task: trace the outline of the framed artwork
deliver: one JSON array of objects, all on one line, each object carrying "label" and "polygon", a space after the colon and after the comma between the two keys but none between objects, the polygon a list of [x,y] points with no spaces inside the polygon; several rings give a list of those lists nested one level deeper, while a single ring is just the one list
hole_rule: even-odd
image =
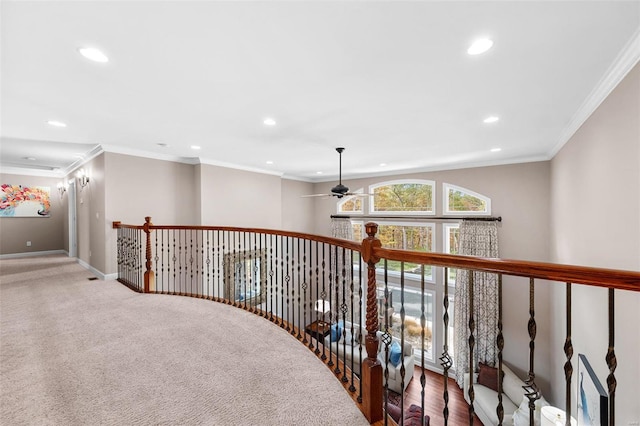
[{"label": "framed artwork", "polygon": [[578,376],[577,411],[578,426],[604,426],[608,424],[608,395],[604,388],[595,374],[585,355],[579,354]]},{"label": "framed artwork", "polygon": [[0,185],[0,217],[49,217],[51,204],[50,199],[50,187],[27,186],[6,184]]}]

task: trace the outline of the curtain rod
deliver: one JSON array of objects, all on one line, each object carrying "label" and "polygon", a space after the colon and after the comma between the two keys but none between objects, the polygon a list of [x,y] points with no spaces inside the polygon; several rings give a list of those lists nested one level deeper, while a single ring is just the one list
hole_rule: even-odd
[{"label": "curtain rod", "polygon": [[425,221],[434,220],[457,220],[480,221],[493,221],[502,222],[502,216],[495,217],[491,216],[473,216],[469,217],[465,216],[424,216],[402,215],[331,215],[330,219],[341,219],[339,218],[348,219],[400,219],[421,220]]}]

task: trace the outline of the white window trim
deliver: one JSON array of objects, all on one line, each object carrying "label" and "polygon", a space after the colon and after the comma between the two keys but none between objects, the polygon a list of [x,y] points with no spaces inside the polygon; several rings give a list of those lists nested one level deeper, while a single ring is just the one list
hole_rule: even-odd
[{"label": "white window trim", "polygon": [[[447,183],[443,183],[443,211],[445,215],[460,216],[487,216],[491,215],[491,199],[488,197],[473,191],[466,188]],[[449,208],[449,189],[462,192],[485,201],[486,205],[486,210],[482,212],[472,211],[451,211]]]},{"label": "white window trim", "polygon": [[398,180],[387,181],[370,185],[368,193],[373,194],[375,189],[384,186],[388,186],[396,184],[413,184],[430,185],[432,190],[432,211],[375,211],[375,198],[373,195],[369,197],[369,213],[372,214],[401,215],[423,215],[427,216],[436,214],[436,182],[432,180],[414,179],[400,179]]},{"label": "white window trim", "polygon": [[[450,254],[451,252],[450,242],[449,235],[449,230],[453,228],[454,229],[459,229],[460,225],[458,222],[454,223],[450,222],[446,222],[442,224],[443,228],[443,254]],[[454,288],[457,280],[453,280],[448,280],[448,285],[450,288]],[[442,267],[443,271],[446,268]],[[443,285],[444,283],[444,276],[443,278]]]}]

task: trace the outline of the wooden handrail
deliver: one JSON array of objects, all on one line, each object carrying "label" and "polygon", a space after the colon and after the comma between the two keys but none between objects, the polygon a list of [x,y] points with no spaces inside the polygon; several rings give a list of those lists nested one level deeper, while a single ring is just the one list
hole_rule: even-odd
[{"label": "wooden handrail", "polygon": [[[434,253],[429,253],[374,247],[371,254],[378,258],[437,266],[467,269],[554,281],[575,283],[623,290],[640,291],[640,272],[551,263],[495,258],[484,258],[469,256]],[[347,240],[305,233],[258,228],[250,228],[219,226],[191,226],[151,225],[149,230],[209,230],[251,232],[273,235],[278,235],[301,238],[336,245],[362,253],[362,244]],[[113,229],[121,228],[144,229],[142,225],[128,225],[113,221]]]},{"label": "wooden handrail", "polygon": [[380,248],[376,248],[373,253],[377,256],[384,259],[418,263],[434,266],[444,266],[532,278],[589,285],[633,291],[640,291],[640,272],[579,266],[540,262],[526,261],[496,258],[485,258],[470,256],[430,253]]},{"label": "wooden handrail", "polygon": [[[328,237],[312,234],[297,232],[259,228],[249,228],[224,226],[168,225],[152,225],[147,229],[154,230],[189,230],[212,231],[221,231],[244,232],[291,237],[298,238],[335,245],[359,252],[362,252],[362,244],[356,242],[338,238]],[[143,229],[143,226],[129,225],[120,224],[120,222],[114,221],[112,225],[113,229],[124,228]]]}]

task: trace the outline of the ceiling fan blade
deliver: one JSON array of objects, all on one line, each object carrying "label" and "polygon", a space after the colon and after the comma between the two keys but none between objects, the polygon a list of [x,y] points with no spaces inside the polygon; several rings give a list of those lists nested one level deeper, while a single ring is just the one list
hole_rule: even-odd
[{"label": "ceiling fan blade", "polygon": [[352,193],[348,192],[343,195],[345,196],[355,196],[362,197],[373,196],[376,194],[368,193]]},{"label": "ceiling fan blade", "polygon": [[304,198],[315,197],[329,197],[333,195],[334,194],[323,193],[325,194],[314,194],[306,195],[302,195],[300,196]]}]

